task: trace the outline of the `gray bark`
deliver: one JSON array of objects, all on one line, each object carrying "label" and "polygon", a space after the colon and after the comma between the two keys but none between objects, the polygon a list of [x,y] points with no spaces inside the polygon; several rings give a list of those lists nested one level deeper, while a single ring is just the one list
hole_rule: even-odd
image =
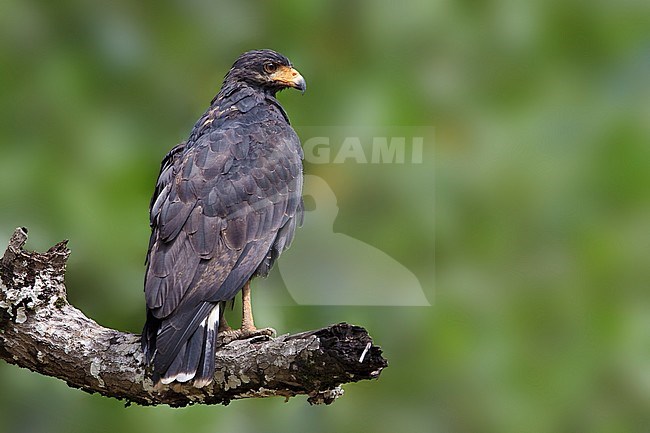
[{"label": "gray bark", "polygon": [[215,379],[211,385],[198,389],[190,385],[163,386],[155,390],[149,373],[143,364],[143,356],[140,349],[140,336],[102,327],[67,302],[64,274],[69,251],[64,240],[44,253],[27,251],[23,248],[27,238],[27,229],[19,228],[14,233],[0,264],[0,359],[42,374],[62,379],[71,387],[144,405],[228,404],[231,400],[255,397],[308,395],[310,404],[331,403],[342,394],[341,384],[376,378],[387,365],[380,348],[375,346],[364,328],[344,323],[336,324],[317,330],[273,338],[263,337],[234,341],[221,346],[217,352]]}]

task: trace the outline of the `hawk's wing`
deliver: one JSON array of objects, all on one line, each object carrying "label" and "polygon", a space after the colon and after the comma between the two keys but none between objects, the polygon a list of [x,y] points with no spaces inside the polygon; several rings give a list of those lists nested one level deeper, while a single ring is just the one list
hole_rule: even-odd
[{"label": "hawk's wing", "polygon": [[302,181],[301,149],[298,137],[288,125],[251,125],[215,130],[201,137],[193,144],[175,148],[165,157],[151,206],[151,222],[152,228],[145,285],[146,302],[150,315],[161,321],[155,344],[165,359],[156,359],[156,364],[167,366],[172,361],[182,345],[209,314],[214,303],[232,299],[257,270],[267,273],[273,259],[290,243],[302,213],[301,197]]}]

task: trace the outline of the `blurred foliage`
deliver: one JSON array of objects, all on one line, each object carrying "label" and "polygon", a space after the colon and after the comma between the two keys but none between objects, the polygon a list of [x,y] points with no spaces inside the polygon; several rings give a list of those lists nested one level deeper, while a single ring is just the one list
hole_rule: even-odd
[{"label": "blurred foliage", "polygon": [[326,178],[337,196],[340,211],[334,229],[378,247],[408,266],[420,278],[433,308],[304,307],[256,302],[257,322],[288,333],[344,320],[366,326],[391,362],[378,382],[347,385],[347,394],[330,407],[309,407],[304,399],[240,401],[227,407],[143,408],[69,389],[64,383],[4,364],[0,365],[0,432],[193,431],[306,432],[625,432],[650,430],[650,121],[650,3],[639,1],[410,1],[219,2],[203,0],[144,2],[3,0],[0,5],[0,234],[3,245],[17,225],[30,228],[29,248],[42,250],[67,237],[72,250],[67,277],[70,301],[105,326],[138,332],[143,322],[142,266],[148,237],[147,205],[161,158],[170,147],[183,140],[220,85],[223,75],[239,53],[254,48],[271,47],[287,55],[308,80],[308,93],[285,92],[279,96],[295,127],[355,125],[434,125],[436,143],[425,148],[423,164],[307,164],[306,171]]}]

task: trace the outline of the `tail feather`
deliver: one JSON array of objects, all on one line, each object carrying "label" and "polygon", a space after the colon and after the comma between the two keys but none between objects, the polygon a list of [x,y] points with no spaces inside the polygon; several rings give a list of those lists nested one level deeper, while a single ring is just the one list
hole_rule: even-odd
[{"label": "tail feather", "polygon": [[162,319],[156,331],[156,340],[155,355],[153,361],[154,370],[162,374],[168,370],[170,366],[180,353],[183,344],[189,341],[199,327],[209,315],[215,304],[204,302],[197,306],[188,308],[173,315],[171,317]]},{"label": "tail feather", "polygon": [[184,343],[181,348],[181,349],[176,357],[172,362],[165,373],[161,376],[160,381],[164,384],[168,384],[174,381],[185,382],[192,378],[193,373],[188,371],[184,371],[183,366],[183,362],[186,355],[187,343]]},{"label": "tail feather", "polygon": [[199,326],[187,342],[183,344],[177,356],[161,378],[162,383],[167,384],[175,381],[183,383],[193,379],[195,376],[204,345],[205,327],[205,320]]},{"label": "tail feather", "polygon": [[194,380],[194,386],[200,388],[210,383],[213,379],[215,368],[215,356],[217,336],[220,314],[220,308],[218,303],[206,320],[206,325],[203,349],[200,363],[198,366]]},{"label": "tail feather", "polygon": [[147,319],[141,337],[141,347],[145,357],[145,361],[146,365],[151,365],[156,351],[156,339],[157,331],[160,326],[160,320],[154,317],[151,311],[147,311]]},{"label": "tail feather", "polygon": [[155,345],[156,337],[152,338],[152,334],[157,334],[146,328],[143,337],[143,345],[145,349],[147,364],[154,364],[154,381],[168,384],[175,381],[183,383],[194,379],[194,386],[202,387],[210,383],[214,377],[216,341],[220,315],[220,304],[212,304],[212,308],[207,316],[197,327],[187,340],[181,344],[179,350],[167,366],[161,365],[160,360],[152,359],[158,356]]},{"label": "tail feather", "polygon": [[200,361],[200,359],[205,343],[205,331],[206,325],[204,320],[199,327],[188,341],[187,345],[186,354],[183,364],[182,371],[188,372],[186,379],[179,378],[177,381],[182,382],[187,381],[193,378]]}]

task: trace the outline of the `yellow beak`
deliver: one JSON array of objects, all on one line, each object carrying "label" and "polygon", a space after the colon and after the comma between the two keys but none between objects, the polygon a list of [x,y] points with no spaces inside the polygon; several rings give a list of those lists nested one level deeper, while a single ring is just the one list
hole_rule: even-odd
[{"label": "yellow beak", "polygon": [[306,83],[303,77],[298,71],[291,67],[286,66],[282,66],[274,73],[271,76],[274,81],[277,81],[291,87],[295,88],[299,90],[303,93],[306,89]]}]

